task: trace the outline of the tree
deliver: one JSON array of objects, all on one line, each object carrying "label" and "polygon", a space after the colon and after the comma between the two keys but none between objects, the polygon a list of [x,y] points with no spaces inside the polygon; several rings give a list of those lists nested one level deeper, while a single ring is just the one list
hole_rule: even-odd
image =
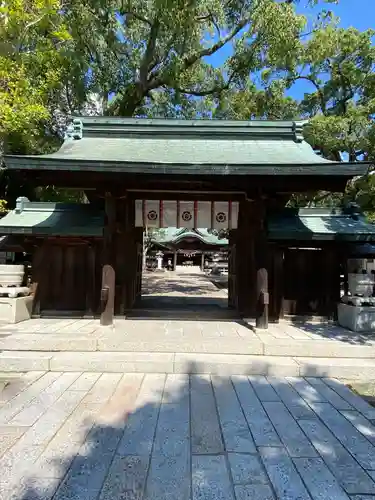
[{"label": "tree", "polygon": [[[168,115],[184,114],[186,109],[194,109],[198,114],[203,109],[209,116],[215,100],[223,91],[243,85],[251,72],[256,72],[270,64],[286,67],[292,63],[306,19],[296,14],[293,3],[273,0],[228,0],[224,2],[213,0],[109,0],[99,2],[92,0],[83,3],[76,0],[69,0],[65,6],[65,14],[74,42],[73,58],[76,62],[70,88],[72,97],[94,91],[101,97],[104,113],[125,116],[154,114],[155,108]],[[227,53],[223,65],[215,66],[213,57]]]},{"label": "tree", "polygon": [[[46,152],[49,146],[59,144],[48,126],[51,119],[49,104],[60,88],[66,62],[66,50],[70,37],[65,25],[60,2],[56,0],[7,0],[0,8],[0,165],[3,152],[16,154]],[[12,187],[12,179],[1,171],[1,189],[8,199],[21,194],[30,195],[29,186],[22,186],[16,181]],[[13,188],[18,193],[12,193]]]},{"label": "tree", "polygon": [[[312,91],[306,94],[300,105],[300,114],[311,119],[305,130],[306,140],[327,158],[339,161],[347,159],[351,161],[375,161],[375,124],[374,120],[375,102],[375,48],[372,41],[375,31],[370,30],[361,32],[353,28],[345,29],[329,26],[326,30],[316,32],[304,46],[300,58],[300,63],[297,70],[286,76],[288,86],[301,79],[309,83]],[[337,205],[350,201],[357,201],[365,211],[375,211],[375,194],[372,176],[366,176],[348,183],[346,192],[342,197],[328,193],[319,193],[315,196],[310,196],[309,203]]]},{"label": "tree", "polygon": [[[375,124],[374,120],[375,102],[375,48],[373,44],[374,31],[370,30],[361,32],[353,28],[346,29],[338,28],[334,19],[323,28],[315,27],[306,40],[302,37],[295,54],[295,59],[289,66],[284,68],[278,64],[264,68],[262,72],[262,88],[257,87],[250,80],[241,90],[222,93],[220,108],[216,111],[226,118],[247,119],[252,117],[274,119],[308,119],[309,123],[305,128],[305,139],[325,157],[337,161],[375,161]],[[351,201],[357,201],[366,212],[375,212],[375,187],[373,175],[350,181],[345,194],[325,192],[311,193],[293,196],[290,201],[291,206],[336,206]],[[304,98],[299,102],[286,96],[285,92],[301,80],[308,86]]]},{"label": "tree", "polygon": [[62,75],[64,43],[69,40],[70,36],[64,24],[63,16],[59,11],[61,6],[57,0],[7,0],[0,9],[0,37],[1,41],[0,64],[0,135],[3,142],[8,142],[8,136],[16,135],[18,141],[22,139],[26,144],[35,139],[39,123],[47,121],[50,115],[47,105],[49,97],[59,86]]},{"label": "tree", "polygon": [[143,259],[142,266],[144,271],[146,268],[146,262],[148,253],[151,248],[158,238],[160,239],[164,234],[166,230],[159,228],[161,229],[155,228],[147,228],[147,226],[144,230],[143,235],[143,251],[142,255]]}]

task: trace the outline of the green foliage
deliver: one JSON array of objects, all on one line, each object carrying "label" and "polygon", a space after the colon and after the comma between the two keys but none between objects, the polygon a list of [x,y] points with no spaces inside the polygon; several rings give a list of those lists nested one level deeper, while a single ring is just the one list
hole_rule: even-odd
[{"label": "green foliage", "polygon": [[71,38],[66,28],[63,17],[60,11],[61,6],[59,1],[53,0],[7,0],[1,8],[0,23],[0,136],[5,148],[13,134],[27,143],[36,138],[38,125],[48,119],[50,115],[47,105],[49,96],[53,91],[59,87],[62,74],[62,48],[65,42]]},{"label": "green foliage", "polygon": [[0,216],[1,216],[7,213],[8,211],[7,205],[7,201],[3,199],[0,199]]},{"label": "green foliage", "polygon": [[[353,161],[375,161],[375,89],[373,32],[338,28],[334,13],[335,1],[301,0],[194,0],[64,0],[63,4],[56,0],[8,0],[0,10],[0,149],[19,154],[48,152],[58,147],[67,114],[101,113],[110,115],[185,118],[250,119],[310,119],[305,131],[305,138],[327,158],[340,160],[343,152]],[[310,193],[292,198],[291,204],[339,204],[346,200],[356,200],[370,213],[375,207],[375,189],[371,175],[349,183],[346,194]],[[81,194],[50,186],[33,194],[40,199],[76,201],[83,199]],[[300,103],[287,95],[288,89],[302,79],[309,87]],[[305,4],[307,16],[296,14],[295,3]],[[311,20],[311,7],[319,3],[323,9]],[[12,193],[17,189],[28,191],[31,186],[21,186],[13,179]],[[11,182],[2,174],[0,184],[10,186]]]},{"label": "green foliage", "polygon": [[[216,108],[218,96],[225,90],[243,85],[251,71],[257,71],[270,64],[286,67],[293,66],[294,54],[298,49],[300,34],[305,24],[304,16],[297,15],[291,2],[281,2],[273,0],[231,0],[224,2],[217,0],[126,0],[88,1],[83,3],[71,0],[65,4],[66,16],[70,25],[74,43],[72,53],[79,76],[72,79],[77,85],[86,79],[85,93],[98,92],[105,113],[123,116],[138,115],[154,115],[156,111],[164,115],[173,115],[190,109],[192,113],[212,113],[212,107]],[[212,57],[231,46],[232,53],[219,68],[213,62]],[[108,103],[108,97],[112,92],[116,96]],[[90,77],[83,79],[90,67]]]},{"label": "green foliage", "polygon": [[[67,58],[67,49],[71,36],[66,26],[60,0],[6,0],[0,9],[0,166],[3,153],[26,154],[47,152],[52,147],[56,147],[59,143],[49,127],[54,108],[51,104],[54,97],[61,91]],[[0,188],[3,196],[7,198],[12,206],[18,195],[34,196],[31,187],[21,185],[19,179],[2,171],[0,177]]]}]

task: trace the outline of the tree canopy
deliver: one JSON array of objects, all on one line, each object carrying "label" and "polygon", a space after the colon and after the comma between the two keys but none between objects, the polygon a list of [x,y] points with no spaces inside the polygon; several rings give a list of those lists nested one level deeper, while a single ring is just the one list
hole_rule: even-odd
[{"label": "tree canopy", "polygon": [[[305,127],[306,139],[327,158],[374,161],[375,151],[374,105],[375,91],[373,32],[340,28],[334,15],[334,0],[140,0],[9,0],[0,10],[0,138],[6,151],[16,153],[49,151],[60,141],[67,116],[76,113],[130,116],[230,119],[309,119],[309,125]],[[346,197],[359,200],[369,211],[375,207],[371,176],[351,182]],[[319,193],[296,199],[295,203],[340,203],[342,198]],[[50,188],[34,195],[56,199],[67,194]],[[303,82],[305,90],[303,99],[293,99],[293,89]],[[320,5],[318,16],[310,7]],[[306,17],[297,6],[305,5]]]}]

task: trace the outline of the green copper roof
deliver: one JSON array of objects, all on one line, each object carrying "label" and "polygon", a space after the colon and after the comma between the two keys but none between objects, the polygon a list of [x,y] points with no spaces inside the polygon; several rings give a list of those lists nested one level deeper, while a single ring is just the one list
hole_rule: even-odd
[{"label": "green copper roof", "polygon": [[185,121],[181,120],[157,120],[96,117],[82,117],[73,119],[73,124],[68,128],[65,141],[60,150],[52,154],[36,156],[5,156],[5,163],[8,168],[19,169],[99,171],[156,174],[229,175],[322,175],[351,176],[365,174],[368,165],[359,163],[341,163],[333,162],[316,155],[310,146],[302,140],[301,125],[293,122],[277,121],[249,121],[245,122],[210,120]]},{"label": "green copper roof", "polygon": [[186,238],[195,238],[209,245],[225,246],[229,243],[227,239],[224,238],[220,239],[214,234],[210,233],[206,228],[200,228],[189,230],[190,229],[170,227],[168,228],[164,228],[159,231],[155,233],[154,238],[155,242],[161,244],[167,245],[168,244],[177,244],[182,240]]},{"label": "green copper roof", "polygon": [[48,235],[59,236],[102,236],[104,223],[104,215],[102,211],[95,210],[88,204],[72,204],[36,202],[30,202],[24,198],[17,199],[17,207],[0,220],[0,234]]},{"label": "green copper roof", "polygon": [[354,211],[331,210],[315,208],[303,209],[296,210],[292,209],[286,210],[283,213],[268,217],[268,230],[271,240],[316,240],[320,241],[329,240],[362,241],[375,241],[375,225],[367,222],[365,218],[359,213]]}]

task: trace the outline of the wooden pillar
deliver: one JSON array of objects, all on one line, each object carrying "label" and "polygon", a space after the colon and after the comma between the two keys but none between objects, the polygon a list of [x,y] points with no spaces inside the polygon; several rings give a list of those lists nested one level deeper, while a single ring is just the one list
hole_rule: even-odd
[{"label": "wooden pillar", "polygon": [[349,293],[348,273],[349,272],[348,267],[348,256],[346,248],[341,255],[341,259],[343,273],[344,277],[344,281],[343,285],[344,289],[344,295],[348,295]]},{"label": "wooden pillar", "polygon": [[94,316],[95,312],[95,249],[92,241],[87,248],[86,256],[87,260],[86,264],[87,268],[86,303],[86,314],[90,316]]},{"label": "wooden pillar", "polygon": [[331,319],[337,319],[337,304],[340,300],[340,258],[337,251],[333,247],[327,246],[324,250],[325,257],[324,262],[325,262],[324,271],[326,284],[323,289],[325,296],[325,302],[324,313]]},{"label": "wooden pillar", "polygon": [[46,278],[46,272],[45,263],[45,259],[44,244],[39,246],[35,247],[33,254],[32,261],[32,268],[31,289],[33,297],[32,312],[33,315],[39,316],[41,311],[41,299],[43,284],[42,286],[43,277],[43,273]]},{"label": "wooden pillar", "polygon": [[136,244],[136,286],[134,302],[140,299],[142,292],[142,283],[143,261],[143,228],[137,228],[134,228]]},{"label": "wooden pillar", "polygon": [[237,229],[229,231],[229,241],[228,264],[228,307],[238,310],[238,279],[237,274],[236,253],[237,233]]},{"label": "wooden pillar", "polygon": [[262,329],[268,329],[269,296],[268,285],[268,243],[266,231],[261,227],[259,233],[255,235],[255,254],[256,276],[257,283],[256,284],[256,327]]},{"label": "wooden pillar", "polygon": [[267,231],[265,225],[265,204],[263,200],[259,199],[254,201],[242,201],[240,204],[239,221],[237,233],[236,254],[237,275],[238,287],[238,305],[240,313],[246,318],[255,317],[257,328],[268,328],[268,306],[269,302],[268,283],[268,242]]},{"label": "wooden pillar", "polygon": [[235,263],[236,269],[235,273],[236,279],[236,288],[235,292],[237,296],[236,301],[239,313],[246,318],[254,317],[254,298],[255,294],[253,288],[254,284],[253,261],[253,244],[250,231],[251,223],[249,220],[250,208],[249,210],[250,202],[246,201],[242,201],[239,206],[238,227],[236,231],[235,238],[236,251],[235,252]]},{"label": "wooden pillar", "polygon": [[105,220],[103,244],[102,279],[101,298],[102,308],[100,322],[102,326],[113,325],[115,293],[115,243],[116,221],[116,200],[108,191],[105,195]]},{"label": "wooden pillar", "polygon": [[266,224],[266,216],[265,203],[261,200],[256,200],[254,208],[253,228],[254,242],[254,256],[256,272],[256,327],[262,329],[268,329],[269,300],[268,279],[268,268],[269,264],[268,249],[268,238]]},{"label": "wooden pillar", "polygon": [[283,315],[283,306],[284,284],[284,261],[283,248],[276,244],[274,244],[269,246],[269,291],[270,295],[269,314],[270,321],[275,322],[279,322],[279,320]]}]

